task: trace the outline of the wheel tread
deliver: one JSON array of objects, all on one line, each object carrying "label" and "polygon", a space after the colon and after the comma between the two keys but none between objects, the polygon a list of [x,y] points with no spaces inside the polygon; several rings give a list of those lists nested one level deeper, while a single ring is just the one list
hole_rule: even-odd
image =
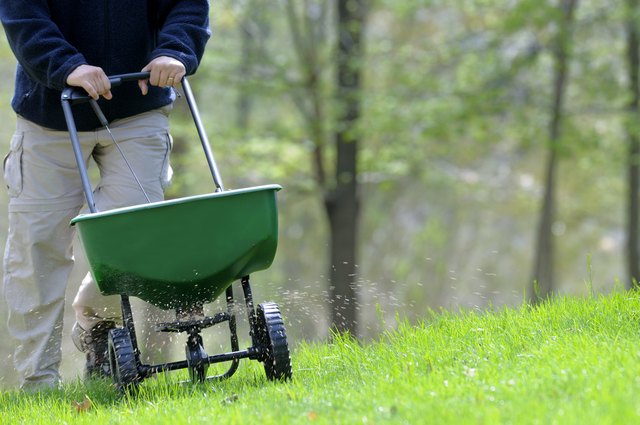
[{"label": "wheel tread", "polygon": [[266,349],[265,357],[263,361],[267,378],[273,380],[290,379],[292,374],[290,354],[283,320],[279,309],[275,303],[269,302],[258,305],[258,324],[261,342]]},{"label": "wheel tread", "polygon": [[131,390],[135,388],[139,382],[139,378],[137,366],[137,362],[129,332],[126,328],[114,328],[109,333],[109,340],[108,344],[109,352],[109,357],[111,364],[112,376],[117,388],[121,390]]}]

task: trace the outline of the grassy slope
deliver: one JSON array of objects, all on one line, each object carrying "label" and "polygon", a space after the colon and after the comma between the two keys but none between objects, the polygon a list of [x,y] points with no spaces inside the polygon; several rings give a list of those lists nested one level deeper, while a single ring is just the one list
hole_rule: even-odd
[{"label": "grassy slope", "polygon": [[[0,423],[85,423],[89,424],[126,423],[180,424],[195,423],[327,423],[563,423],[631,423],[640,421],[640,336],[638,328],[640,297],[634,293],[619,293],[608,296],[583,299],[559,298],[539,308],[509,309],[484,313],[436,313],[418,326],[403,325],[374,343],[363,345],[348,339],[339,339],[333,344],[299,346],[293,354],[295,380],[288,383],[266,383],[259,364],[245,361],[233,379],[221,383],[193,386],[181,386],[163,379],[145,381],[138,399],[121,398],[106,384],[69,384],[62,390],[35,396],[9,392],[0,395]],[[93,402],[90,410],[78,413],[72,403],[81,400],[87,393]]]}]

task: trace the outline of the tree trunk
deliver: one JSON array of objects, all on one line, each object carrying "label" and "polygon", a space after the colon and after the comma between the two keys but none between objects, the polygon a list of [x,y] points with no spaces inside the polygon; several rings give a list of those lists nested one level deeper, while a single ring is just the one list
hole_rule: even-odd
[{"label": "tree trunk", "polygon": [[558,151],[561,135],[564,101],[569,71],[569,54],[570,36],[574,13],[578,0],[563,0],[562,5],[563,19],[560,23],[560,29],[555,46],[554,59],[554,90],[549,129],[548,158],[547,156],[545,190],[540,215],[536,244],[533,274],[529,295],[529,300],[535,304],[547,298],[554,289],[554,272],[555,246],[553,232],[556,210],[556,190]]},{"label": "tree trunk", "polygon": [[640,143],[637,122],[640,103],[640,92],[639,71],[640,67],[639,38],[637,20],[637,15],[640,11],[637,0],[627,0],[628,13],[627,30],[627,53],[630,100],[628,107],[627,127],[628,141],[628,166],[627,231],[627,268],[628,272],[627,287],[632,288],[636,286],[640,280],[639,227],[640,213],[639,184],[640,156]]},{"label": "tree trunk", "polygon": [[349,332],[357,336],[357,319],[356,252],[359,208],[357,188],[357,160],[359,136],[356,128],[360,113],[361,74],[363,50],[362,36],[365,13],[364,0],[337,0],[338,24],[338,45],[336,62],[337,80],[337,92],[336,97],[338,110],[337,125],[335,135],[336,152],[335,187],[327,193],[326,207],[330,225],[330,295],[332,304],[331,309],[331,323],[333,328],[339,332]]},{"label": "tree trunk", "polygon": [[302,115],[314,147],[312,155],[312,166],[316,183],[322,192],[326,192],[326,178],[324,152],[326,145],[326,137],[325,124],[326,118],[323,98],[322,71],[322,62],[320,55],[325,42],[324,31],[319,29],[325,22],[325,5],[318,5],[323,10],[315,20],[308,18],[299,19],[295,0],[286,0],[286,13],[292,41],[292,45],[297,57],[302,78],[301,84],[304,89],[302,96],[293,90],[293,99]]}]

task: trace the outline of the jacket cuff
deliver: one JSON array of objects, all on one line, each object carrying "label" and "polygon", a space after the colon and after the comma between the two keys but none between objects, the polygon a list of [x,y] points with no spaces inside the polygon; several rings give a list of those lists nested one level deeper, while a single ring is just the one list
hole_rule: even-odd
[{"label": "jacket cuff", "polygon": [[67,86],[66,82],[69,75],[77,68],[82,65],[88,64],[88,63],[82,54],[77,54],[65,62],[63,66],[62,65],[57,73],[53,76],[50,82],[51,87],[57,90],[62,90]]},{"label": "jacket cuff", "polygon": [[192,75],[197,70],[198,64],[196,60],[190,55],[180,53],[173,50],[163,49],[156,49],[151,56],[151,60],[155,59],[162,56],[170,57],[175,59],[181,62],[185,67],[186,75]]}]

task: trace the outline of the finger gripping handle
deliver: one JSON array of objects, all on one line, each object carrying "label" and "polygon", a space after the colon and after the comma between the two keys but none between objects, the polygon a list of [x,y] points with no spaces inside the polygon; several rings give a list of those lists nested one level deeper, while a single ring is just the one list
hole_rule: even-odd
[{"label": "finger gripping handle", "polygon": [[[68,101],[74,104],[89,102],[91,98],[82,87],[67,87],[62,91],[61,100],[64,101]],[[109,76],[108,78],[113,88],[120,85],[124,82],[135,81],[149,79],[150,73],[148,72],[139,72],[135,73],[131,73]]]}]

